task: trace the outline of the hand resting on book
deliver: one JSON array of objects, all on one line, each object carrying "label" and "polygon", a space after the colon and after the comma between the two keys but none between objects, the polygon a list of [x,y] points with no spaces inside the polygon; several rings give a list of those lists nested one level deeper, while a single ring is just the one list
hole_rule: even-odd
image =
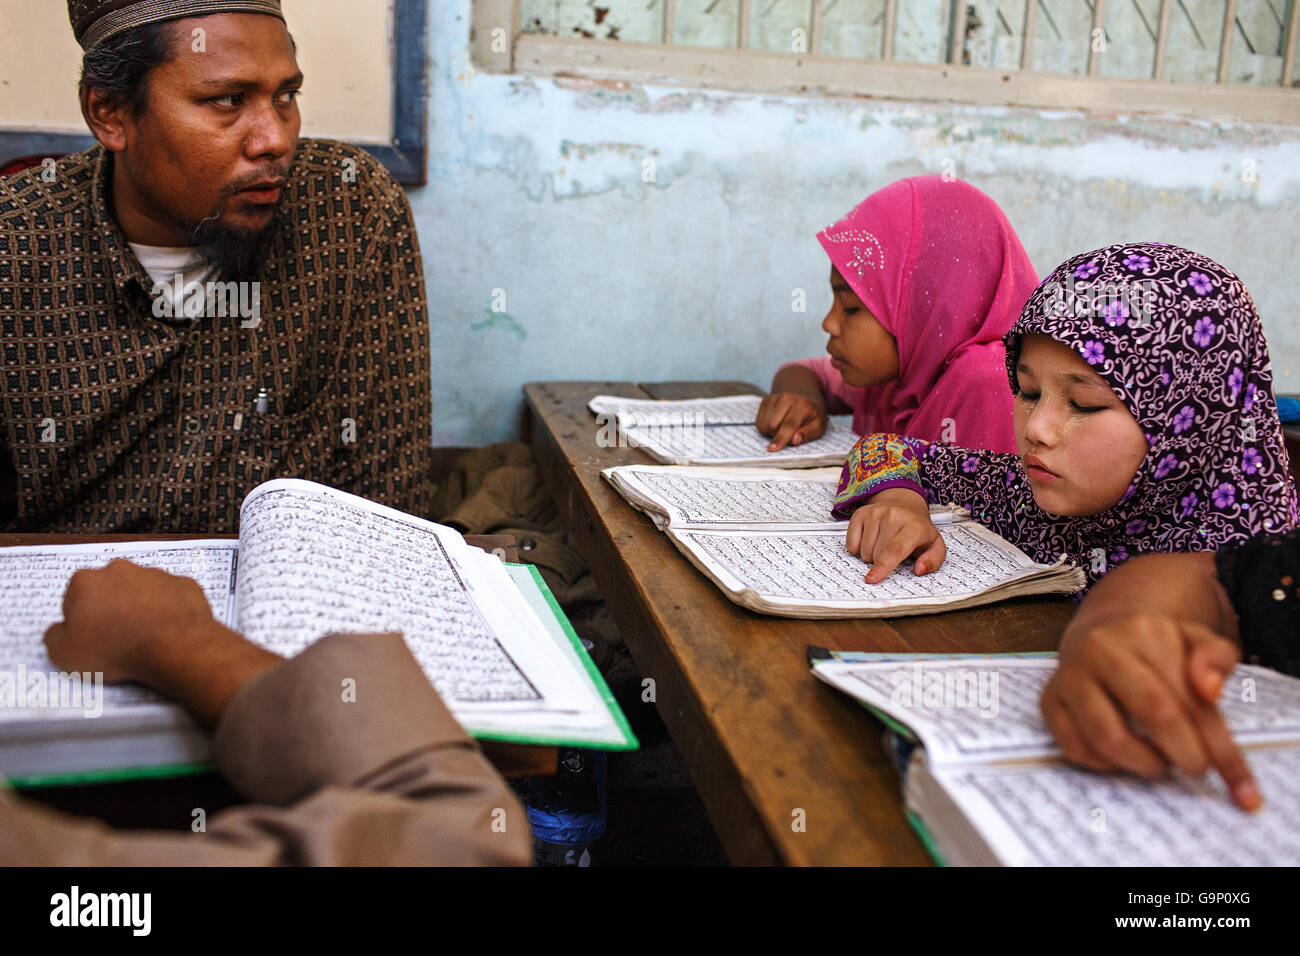
[{"label": "hand resting on book", "polygon": [[[59,669],[102,672],[109,680],[139,680],[165,693],[214,730],[210,749],[215,767],[247,804],[226,808],[208,818],[203,830],[123,832],[25,802],[0,785],[0,860],[27,865],[526,865],[532,856],[527,823],[498,831],[495,819],[526,820],[517,798],[447,709],[400,633],[330,632],[286,660],[252,644],[214,618],[200,586],[188,578],[118,560],[103,567],[74,574],[63,597],[63,620],[48,628],[45,639],[50,658]],[[339,695],[344,677],[364,690],[350,700]]]},{"label": "hand resting on book", "polygon": [[245,640],[241,635],[215,620],[208,601],[197,582],[118,558],[103,568],[81,570],[72,576],[63,600],[64,619],[50,626],[45,635],[46,649],[53,664],[64,671],[101,672],[106,682],[135,681],[150,686],[182,704],[201,724],[214,726],[227,705],[248,679],[281,662],[282,658]]}]

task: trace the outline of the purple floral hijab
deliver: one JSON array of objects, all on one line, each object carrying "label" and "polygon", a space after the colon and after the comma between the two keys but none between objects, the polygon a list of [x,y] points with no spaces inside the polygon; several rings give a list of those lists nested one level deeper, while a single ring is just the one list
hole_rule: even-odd
[{"label": "purple floral hijab", "polygon": [[1073,518],[1052,516],[1038,507],[1018,457],[932,443],[921,452],[921,481],[930,499],[964,504],[981,521],[1040,561],[1053,561],[1063,554],[1081,564],[1091,585],[1112,566],[1140,553],[1205,551],[1292,529],[1297,523],[1297,500],[1273,395],[1270,359],[1256,309],[1241,281],[1217,262],[1183,248],[1157,243],[1118,244],[1066,260],[1035,291],[1005,339],[1011,389],[1019,391],[1015,372],[1022,335],[1041,332],[1075,349],[1120,397],[1145,432],[1150,449],[1121,501],[1105,513]]}]

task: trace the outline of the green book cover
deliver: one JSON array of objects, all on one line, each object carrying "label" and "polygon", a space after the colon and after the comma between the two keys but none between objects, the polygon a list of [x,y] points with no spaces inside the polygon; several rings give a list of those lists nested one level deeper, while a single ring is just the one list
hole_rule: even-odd
[{"label": "green book cover", "polygon": [[[623,712],[537,569],[530,565],[506,565],[507,571],[567,659],[579,669],[607,709],[611,726],[604,731],[604,739],[594,739],[580,732],[549,734],[516,734],[487,730],[476,732],[471,726],[466,729],[477,739],[545,746],[569,746],[616,751],[636,750],[640,746]],[[24,789],[107,784],[143,780],[176,778],[216,771],[210,760],[193,763],[99,769],[7,778],[4,782],[16,789]]]},{"label": "green book cover", "polygon": [[639,750],[639,743],[615,698],[537,568],[531,565],[506,563],[507,571],[565,656],[580,669],[605,706],[611,719],[612,738],[607,736],[603,739],[571,732],[549,735],[504,733],[497,731],[470,732],[479,739],[525,744],[569,746],[616,751]]},{"label": "green book cover", "polygon": [[16,789],[45,788],[71,786],[88,786],[153,779],[166,779],[197,775],[217,771],[214,764],[204,761],[187,764],[174,764],[128,768],[80,771],[46,775],[6,778],[4,782]]}]

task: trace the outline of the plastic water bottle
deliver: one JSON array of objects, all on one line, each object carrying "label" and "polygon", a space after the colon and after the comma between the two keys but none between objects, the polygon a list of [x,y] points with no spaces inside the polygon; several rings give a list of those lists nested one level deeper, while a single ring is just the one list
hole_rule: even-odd
[{"label": "plastic water bottle", "polygon": [[601,751],[563,748],[559,751],[557,773],[552,777],[532,777],[525,784],[525,805],[534,836],[535,861],[538,866],[589,866],[591,862],[591,847],[606,831],[606,754]]}]

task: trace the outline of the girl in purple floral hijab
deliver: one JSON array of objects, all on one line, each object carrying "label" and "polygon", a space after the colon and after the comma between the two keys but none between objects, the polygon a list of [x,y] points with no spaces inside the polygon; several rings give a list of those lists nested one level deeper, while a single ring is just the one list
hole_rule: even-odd
[{"label": "girl in purple floral hijab", "polygon": [[892,435],[865,435],[845,462],[833,514],[850,520],[847,547],[874,565],[866,581],[878,582],[911,555],[917,575],[936,569],[944,558],[943,541],[929,520],[925,502],[956,503],[968,508],[976,519],[1044,563],[1064,556],[1083,567],[1090,585],[1114,565],[1140,553],[1209,551],[1297,526],[1297,502],[1274,400],[1268,351],[1254,304],[1239,278],[1218,263],[1183,248],[1156,243],[1119,244],[1068,259],[1036,289],[1005,339],[1018,454],[1001,454]]}]

